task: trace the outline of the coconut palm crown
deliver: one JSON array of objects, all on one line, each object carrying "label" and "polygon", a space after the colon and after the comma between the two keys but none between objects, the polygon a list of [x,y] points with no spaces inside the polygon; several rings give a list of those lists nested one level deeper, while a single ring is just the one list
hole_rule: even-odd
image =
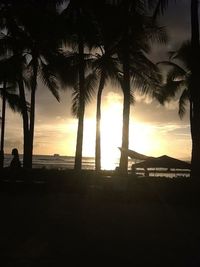
[{"label": "coconut palm crown", "polygon": [[190,93],[191,71],[191,63],[192,65],[191,56],[191,43],[188,41],[183,43],[177,51],[169,52],[170,60],[168,61],[159,62],[158,65],[163,65],[167,67],[166,80],[162,85],[159,90],[159,91],[154,93],[154,95],[158,100],[162,104],[166,104],[165,103],[170,101],[175,98],[179,97],[179,110],[178,112],[181,119],[186,111],[186,107],[188,100],[190,103]]}]

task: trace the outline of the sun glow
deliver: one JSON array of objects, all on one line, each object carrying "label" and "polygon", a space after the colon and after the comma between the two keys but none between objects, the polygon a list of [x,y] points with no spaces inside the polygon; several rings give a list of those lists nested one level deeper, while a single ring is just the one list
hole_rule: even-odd
[{"label": "sun glow", "polygon": [[[118,96],[114,94],[109,96],[112,98],[112,103],[108,97],[108,103],[104,108],[102,111],[101,126],[101,147],[102,155],[101,157],[102,169],[115,169],[117,163],[120,155],[120,150],[117,148],[121,146],[122,126],[122,105]],[[113,101],[113,98],[115,98],[115,101]]]},{"label": "sun glow", "polygon": [[[114,169],[119,165],[120,152],[119,147],[121,147],[122,137],[122,116],[123,110],[121,97],[117,94],[112,93],[108,95],[106,104],[102,107],[101,122],[101,163],[102,169]],[[138,152],[143,153],[147,155],[160,155],[159,151],[161,146],[160,140],[157,136],[157,132],[155,127],[149,124],[140,122],[130,119],[129,142],[129,148]],[[83,154],[89,156],[94,156],[95,152],[95,119],[85,119],[84,141]]]},{"label": "sun glow", "polygon": [[154,154],[159,154],[160,148],[160,140],[157,135],[157,132],[155,127],[146,123],[139,122],[135,121],[131,121],[130,125],[129,144],[129,148],[138,152],[144,154],[151,156],[156,155]]},{"label": "sun glow", "polygon": [[[119,165],[120,152],[119,147],[121,147],[122,137],[122,122],[123,104],[122,97],[112,92],[107,94],[102,105],[101,124],[101,165],[102,169],[115,169]],[[169,124],[171,125],[152,124],[143,122],[142,118],[138,118],[136,113],[133,118],[130,115],[129,144],[129,149],[134,150],[140,153],[151,156],[159,156],[166,153],[169,148],[169,133],[178,126]],[[55,126],[43,125],[37,128],[36,129],[37,152],[40,153],[44,148],[50,154],[57,153],[65,155],[75,155],[77,130],[77,119],[71,119],[65,120],[59,119]],[[83,157],[95,157],[95,146],[96,124],[95,115],[93,111],[91,117],[91,113],[86,115],[84,122],[83,149]],[[51,147],[48,142],[45,142],[46,134],[44,137],[43,133],[48,131],[48,137],[51,138]],[[170,147],[171,156],[177,148],[177,147]],[[177,138],[176,139],[176,144],[179,145]],[[172,136],[171,140],[176,137]]]}]

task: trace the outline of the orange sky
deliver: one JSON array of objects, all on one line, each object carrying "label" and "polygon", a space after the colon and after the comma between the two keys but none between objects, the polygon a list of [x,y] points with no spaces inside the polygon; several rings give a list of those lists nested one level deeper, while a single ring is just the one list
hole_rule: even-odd
[{"label": "orange sky", "polygon": [[[177,115],[177,102],[171,103],[165,107],[161,106],[156,102],[136,94],[136,104],[131,107],[130,132],[130,137],[129,148],[148,155],[157,156],[165,154],[184,159],[189,159],[190,155],[191,145],[188,118],[187,114],[182,122]],[[34,154],[52,154],[57,153],[63,155],[75,155],[77,120],[70,115],[70,105],[66,106],[66,99],[69,99],[70,93],[64,92],[61,103],[57,103],[47,92],[46,100],[52,108],[49,112],[44,103],[44,106],[38,105],[36,112],[35,139]],[[122,108],[122,95],[119,90],[111,90],[107,88],[104,93],[103,97],[102,114],[102,157],[114,158],[119,157],[119,148],[121,144]],[[6,126],[5,152],[9,153],[13,147],[18,147],[22,153],[22,124],[20,116],[9,111],[7,115],[8,120]],[[86,108],[84,135],[83,156],[94,156],[95,132],[95,101],[93,101]]]}]

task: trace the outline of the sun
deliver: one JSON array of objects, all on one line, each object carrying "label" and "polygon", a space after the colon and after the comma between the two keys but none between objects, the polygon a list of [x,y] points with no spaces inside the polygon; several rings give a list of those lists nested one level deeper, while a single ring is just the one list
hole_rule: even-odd
[{"label": "sun", "polygon": [[120,157],[120,152],[118,148],[119,147],[121,146],[122,128],[122,108],[120,104],[116,102],[117,103],[112,103],[104,109],[104,112],[102,113],[101,126],[101,146],[102,154],[101,158],[102,162],[102,169],[115,169],[118,163],[119,155]]},{"label": "sun", "polygon": [[[104,100],[101,111],[101,169],[111,170],[115,169],[119,164],[120,152],[119,147],[121,147],[122,142],[123,104],[122,97],[118,96],[120,94],[110,93],[107,96],[106,101]],[[152,156],[159,154],[160,147],[162,147],[157,133],[156,127],[152,125],[142,121],[142,119],[135,116],[133,119],[130,115],[129,144],[129,149],[136,151],[136,152]],[[83,153],[83,157],[95,157],[95,150],[96,122],[95,117],[85,117],[84,126]],[[77,123],[74,119],[70,124],[70,129],[68,123],[65,130],[65,137],[67,134],[68,140],[68,150],[72,148],[72,143],[75,150],[75,139],[77,128]],[[73,143],[71,141],[73,138]]]},{"label": "sun", "polygon": [[[101,165],[102,169],[111,170],[115,169],[119,164],[120,152],[119,147],[121,147],[122,139],[122,121],[123,108],[121,99],[115,95],[110,95],[109,99],[106,104],[102,107],[101,122]],[[134,120],[130,116],[129,142],[129,149],[134,150],[137,152],[148,155],[153,156],[155,151],[159,149],[159,143],[156,137],[155,127],[149,124],[143,122]],[[85,119],[84,144],[84,156],[94,156],[95,150],[95,125],[96,127],[95,119]]]}]

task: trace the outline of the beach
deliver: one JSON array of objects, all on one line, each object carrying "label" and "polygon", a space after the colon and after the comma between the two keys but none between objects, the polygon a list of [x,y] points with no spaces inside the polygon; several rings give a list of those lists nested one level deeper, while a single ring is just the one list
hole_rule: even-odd
[{"label": "beach", "polygon": [[95,266],[110,266],[114,265],[125,266],[199,266],[200,262],[199,247],[199,241],[200,232],[199,228],[200,218],[199,212],[200,200],[199,187],[189,179],[137,178],[130,176],[122,177],[111,172],[105,172],[97,174],[93,171],[84,171],[77,173],[72,170],[65,171],[51,170],[31,170],[21,183],[1,178],[1,192],[0,196],[1,216],[1,237],[0,241],[2,266],[80,266],[84,265]]},{"label": "beach", "polygon": [[200,117],[199,64],[200,47],[199,32],[199,0],[183,1],[134,1],[126,0],[85,1],[73,0],[51,1],[46,0],[38,1],[2,1],[0,6],[1,15],[0,26],[1,37],[0,84],[0,266],[7,267],[122,266],[144,267],[148,266],[163,267],[200,267]]}]

